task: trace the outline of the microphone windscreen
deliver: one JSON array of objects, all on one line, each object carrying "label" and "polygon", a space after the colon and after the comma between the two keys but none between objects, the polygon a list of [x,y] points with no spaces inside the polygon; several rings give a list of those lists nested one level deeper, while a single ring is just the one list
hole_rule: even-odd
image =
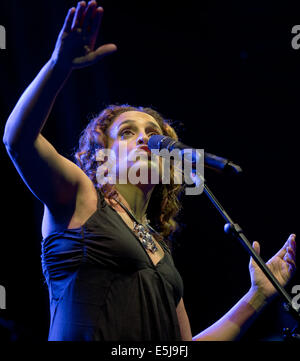
[{"label": "microphone windscreen", "polygon": [[150,150],[155,149],[160,149],[160,144],[161,142],[164,137],[163,135],[153,135],[149,138],[148,143],[148,147]]},{"label": "microphone windscreen", "polygon": [[168,149],[168,147],[170,144],[175,142],[175,140],[170,137],[162,135],[154,135],[150,137],[148,143],[148,147],[150,150],[155,149],[161,150],[162,149]]}]

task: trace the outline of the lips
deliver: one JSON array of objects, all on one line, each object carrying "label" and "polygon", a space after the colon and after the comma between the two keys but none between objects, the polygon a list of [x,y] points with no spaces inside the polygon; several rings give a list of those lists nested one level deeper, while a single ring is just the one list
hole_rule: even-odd
[{"label": "lips", "polygon": [[143,151],[144,154],[145,150],[148,154],[148,160],[151,156],[151,152],[150,149],[146,146],[142,146],[137,148],[137,152],[142,151]]},{"label": "lips", "polygon": [[146,146],[142,146],[137,149],[140,150],[141,149],[149,153],[150,155],[151,153],[150,149]]}]

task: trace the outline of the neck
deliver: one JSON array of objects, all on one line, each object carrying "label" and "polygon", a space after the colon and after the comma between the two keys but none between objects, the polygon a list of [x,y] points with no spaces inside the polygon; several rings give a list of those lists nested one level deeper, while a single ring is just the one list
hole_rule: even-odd
[{"label": "neck", "polygon": [[154,187],[142,187],[128,183],[129,184],[116,184],[116,189],[119,194],[121,202],[128,208],[130,209],[139,221],[143,221],[145,217],[150,198],[153,191]]}]

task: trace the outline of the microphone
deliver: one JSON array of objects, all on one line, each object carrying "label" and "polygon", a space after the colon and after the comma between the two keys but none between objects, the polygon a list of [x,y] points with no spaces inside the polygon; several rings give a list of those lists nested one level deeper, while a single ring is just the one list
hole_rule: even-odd
[{"label": "microphone", "polygon": [[[199,160],[199,154],[196,149],[194,149],[170,137],[162,135],[154,135],[149,138],[148,147],[150,150],[155,149],[161,150],[166,149],[171,152],[173,149],[177,149],[181,154],[185,156],[187,155],[186,159],[194,164]],[[204,152],[204,165],[208,168],[218,171],[231,171],[235,173],[241,173],[242,171],[241,167],[228,159],[221,157],[215,155],[210,153]],[[189,150],[189,152],[185,152],[185,150]]]}]

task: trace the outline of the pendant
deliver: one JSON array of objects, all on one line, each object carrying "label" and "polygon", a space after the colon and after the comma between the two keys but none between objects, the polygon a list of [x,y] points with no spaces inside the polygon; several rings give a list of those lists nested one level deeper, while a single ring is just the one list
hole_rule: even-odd
[{"label": "pendant", "polygon": [[142,244],[144,248],[149,250],[153,253],[155,253],[158,249],[154,241],[153,240],[151,235],[149,231],[141,224],[134,222],[134,224],[133,229],[141,241]]}]

